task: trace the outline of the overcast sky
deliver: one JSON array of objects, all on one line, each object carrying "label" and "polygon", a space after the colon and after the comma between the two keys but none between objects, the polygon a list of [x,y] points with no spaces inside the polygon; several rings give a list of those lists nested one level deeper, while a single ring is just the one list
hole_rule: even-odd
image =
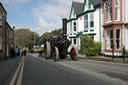
[{"label": "overcast sky", "polygon": [[[61,28],[62,26],[62,18],[68,18],[71,8],[72,0],[0,0],[4,6],[7,12],[8,13],[7,18],[8,23],[16,27],[16,29],[23,28],[27,28],[31,29],[31,30],[36,32],[40,35],[41,35],[45,32],[49,32],[55,29]],[[73,0],[78,2],[82,2],[85,0]]]}]

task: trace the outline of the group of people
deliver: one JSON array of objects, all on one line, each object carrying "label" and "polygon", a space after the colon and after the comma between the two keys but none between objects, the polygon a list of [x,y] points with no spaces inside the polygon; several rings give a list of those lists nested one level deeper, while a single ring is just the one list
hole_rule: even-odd
[{"label": "group of people", "polygon": [[20,56],[24,56],[28,53],[27,52],[25,48],[21,49],[20,50],[17,46],[14,50],[14,48],[11,49],[11,56],[14,57],[15,56],[16,57]]}]

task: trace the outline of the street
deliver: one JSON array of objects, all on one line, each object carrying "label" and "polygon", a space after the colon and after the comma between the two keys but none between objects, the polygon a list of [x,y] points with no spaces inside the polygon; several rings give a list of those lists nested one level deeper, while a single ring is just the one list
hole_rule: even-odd
[{"label": "street", "polygon": [[[128,83],[128,65],[122,64],[118,64],[103,62],[88,60],[71,61],[70,59],[62,60],[58,61],[60,62],[55,62],[52,60],[46,60],[42,58],[37,57],[37,55],[29,55],[22,58],[22,64],[20,70],[20,71],[16,80],[13,79],[14,77],[12,78],[14,81],[15,84],[20,85],[127,85]],[[9,85],[13,85],[13,82],[12,84]]]}]

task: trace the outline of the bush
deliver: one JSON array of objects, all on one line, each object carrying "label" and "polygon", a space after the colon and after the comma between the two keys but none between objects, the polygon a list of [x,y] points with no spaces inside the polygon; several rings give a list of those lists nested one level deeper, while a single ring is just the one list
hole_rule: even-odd
[{"label": "bush", "polygon": [[81,42],[80,53],[88,56],[98,56],[100,52],[101,48],[101,43],[99,42],[95,42],[92,38],[87,35],[86,35],[82,37]]}]

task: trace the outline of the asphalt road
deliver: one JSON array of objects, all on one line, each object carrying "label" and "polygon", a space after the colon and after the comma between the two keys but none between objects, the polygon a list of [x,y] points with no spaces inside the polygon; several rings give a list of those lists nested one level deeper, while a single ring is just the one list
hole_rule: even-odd
[{"label": "asphalt road", "polygon": [[37,57],[37,55],[29,55],[24,57],[24,67],[22,80],[21,85],[128,85],[128,65],[120,64],[109,63],[93,61],[89,60],[87,60],[71,61],[70,59],[62,60],[58,62],[54,62],[53,60],[45,60],[42,58]]}]

